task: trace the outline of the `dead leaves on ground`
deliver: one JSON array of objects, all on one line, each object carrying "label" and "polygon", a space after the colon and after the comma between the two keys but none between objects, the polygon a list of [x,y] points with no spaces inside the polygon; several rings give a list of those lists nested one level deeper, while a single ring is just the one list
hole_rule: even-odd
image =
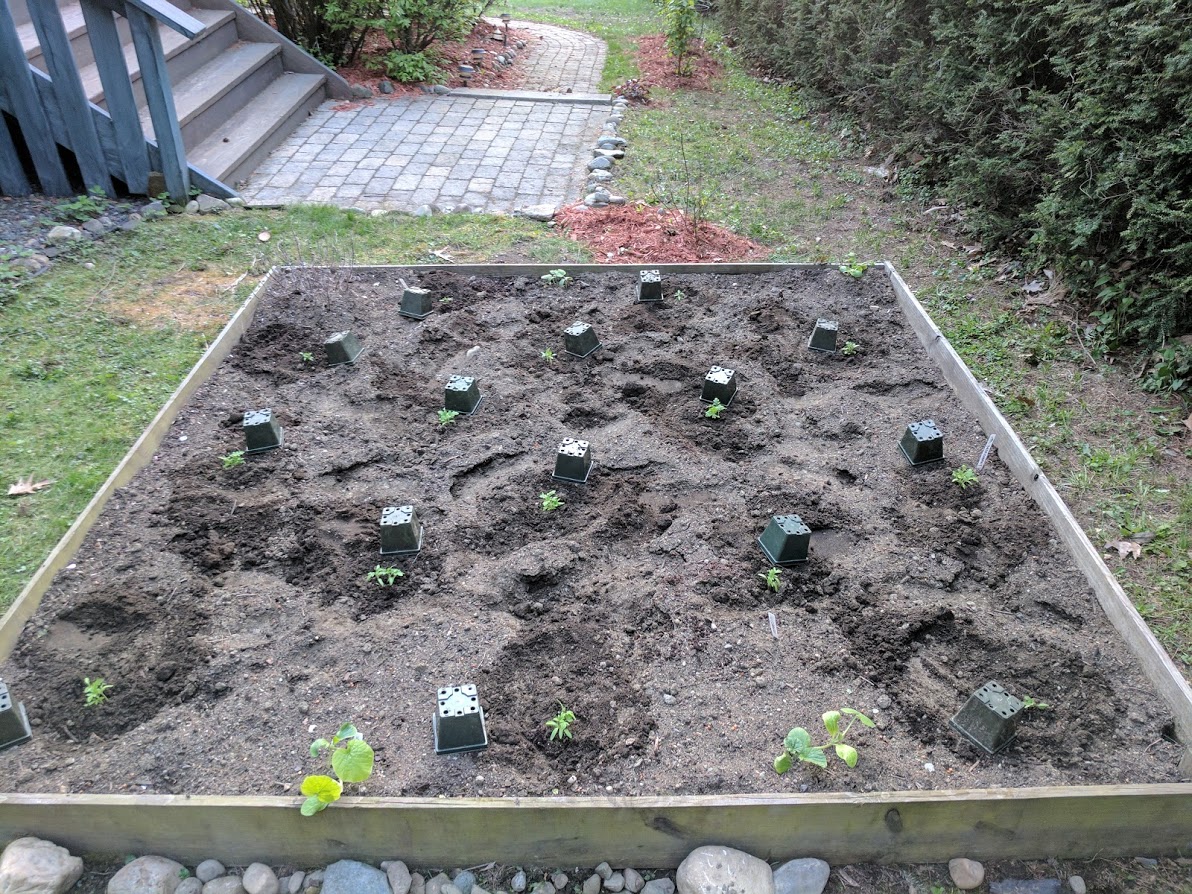
[{"label": "dead leaves on ground", "polygon": [[34,481],[34,476],[30,475],[23,479],[19,477],[16,483],[9,486],[7,494],[11,496],[16,496],[29,494],[33,494],[52,485],[53,481],[51,480]]}]

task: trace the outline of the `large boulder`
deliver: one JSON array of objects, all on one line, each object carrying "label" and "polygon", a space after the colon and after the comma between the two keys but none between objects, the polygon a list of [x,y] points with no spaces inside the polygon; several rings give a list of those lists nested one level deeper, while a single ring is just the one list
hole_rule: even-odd
[{"label": "large boulder", "polygon": [[705,846],[692,851],[679,866],[676,876],[677,894],[776,894],[772,870],[766,862],[741,851],[723,846]]},{"label": "large boulder", "polygon": [[106,894],[174,894],[182,881],[184,868],[182,864],[161,856],[143,856],[132,861],[121,868],[109,882]]},{"label": "large boulder", "polygon": [[83,861],[52,842],[32,837],[27,837],[14,840],[8,845],[0,856],[0,894],[62,894],[75,885],[83,872]]}]

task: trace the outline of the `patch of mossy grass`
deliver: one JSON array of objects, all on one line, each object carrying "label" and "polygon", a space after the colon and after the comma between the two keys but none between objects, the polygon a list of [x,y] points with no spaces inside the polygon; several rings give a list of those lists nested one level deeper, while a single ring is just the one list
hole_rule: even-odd
[{"label": "patch of mossy grass", "polygon": [[[587,261],[587,252],[538,223],[484,215],[449,215],[420,219],[404,215],[375,216],[320,206],[300,206],[288,210],[235,212],[217,216],[176,215],[73,248],[41,276],[16,280],[0,299],[0,432],[0,467],[13,478],[30,474],[55,483],[31,496],[0,498],[0,612],[10,604],[238,306],[272,265],[295,263],[443,263],[436,251],[462,262],[488,262],[510,256],[533,262]],[[257,237],[266,230],[272,237],[265,243]]]}]

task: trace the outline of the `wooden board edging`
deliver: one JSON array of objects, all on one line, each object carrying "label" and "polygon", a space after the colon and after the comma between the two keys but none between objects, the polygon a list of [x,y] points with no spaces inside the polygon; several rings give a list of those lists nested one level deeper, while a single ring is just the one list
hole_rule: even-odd
[{"label": "wooden board edging", "polygon": [[996,434],[995,448],[998,456],[1047,516],[1062,539],[1078,568],[1083,572],[1103,610],[1159,694],[1172,711],[1181,743],[1185,746],[1180,768],[1185,777],[1192,776],[1192,755],[1187,747],[1192,740],[1192,689],[1140,615],[1051,482],[1014,431],[893,266],[886,261],[886,271],[908,321],[962,404],[976,417],[987,434]]},{"label": "wooden board edging", "polygon": [[301,817],[298,797],[228,797],[57,795],[0,795],[0,842],[26,834],[47,838],[77,853],[154,853],[191,863],[215,854],[230,865],[258,861],[307,867],[349,858],[373,862],[399,858],[420,866],[472,865],[489,861],[532,866],[591,866],[602,860],[643,868],[674,868],[693,848],[706,844],[730,845],[769,861],[814,856],[833,862],[943,862],[960,854],[974,859],[1078,859],[1099,856],[1170,856],[1192,853],[1192,784],[958,791],[623,798],[432,799],[347,798],[314,817]]},{"label": "wooden board edging", "polygon": [[55,576],[71,559],[111,495],[148,463],[186,401],[211,375],[239,340],[251,321],[257,305],[275,272],[271,269],[232,317],[93,497],[50,553],[7,611],[0,618],[0,661],[6,660],[13,650],[26,622],[32,617]]}]

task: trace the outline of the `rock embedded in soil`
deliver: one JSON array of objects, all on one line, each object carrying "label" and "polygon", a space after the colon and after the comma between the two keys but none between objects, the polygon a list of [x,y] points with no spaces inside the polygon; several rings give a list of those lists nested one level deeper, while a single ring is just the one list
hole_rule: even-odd
[{"label": "rock embedded in soil", "polygon": [[674,894],[675,890],[675,885],[674,881],[666,877],[662,877],[647,882],[642,889],[641,894]]},{"label": "rock embedded in soil", "polygon": [[971,890],[977,888],[983,883],[985,874],[983,865],[979,862],[964,858],[956,858],[949,861],[948,866],[949,874],[954,884],[961,890]]},{"label": "rock embedded in soil", "polygon": [[204,884],[195,877],[191,876],[183,880],[173,894],[202,894]]},{"label": "rock embedded in soil", "polygon": [[683,861],[677,870],[675,882],[678,894],[725,894],[730,891],[745,894],[775,894],[775,885],[772,869],[766,862],[734,848],[712,845],[698,848],[690,853]]},{"label": "rock embedded in soil", "polygon": [[408,894],[412,884],[412,875],[404,862],[399,860],[381,862],[381,868],[385,872],[393,894]]},{"label": "rock embedded in soil", "polygon": [[1068,879],[1068,883],[1074,894],[1086,894],[1087,890],[1087,886],[1083,878],[1077,874]]},{"label": "rock embedded in soil", "polygon": [[582,894],[599,894],[602,884],[602,880],[599,875],[593,874],[584,881],[582,888]]},{"label": "rock embedded in soil", "polygon": [[570,880],[567,875],[561,871],[557,871],[551,874],[550,879],[551,882],[558,891],[563,891]]},{"label": "rock embedded in soil", "polygon": [[527,874],[522,870],[518,870],[514,875],[510,883],[511,890],[517,894],[526,890],[527,883]]},{"label": "rock embedded in soil", "polygon": [[803,858],[786,862],[773,871],[774,886],[776,894],[821,894],[828,882],[830,874],[830,865],[825,861],[814,858]]},{"label": "rock embedded in soil", "polygon": [[62,894],[74,886],[83,873],[83,862],[81,858],[71,855],[68,850],[49,841],[33,837],[24,837],[12,841],[4,850],[0,860],[0,891],[25,892],[32,894]]},{"label": "rock embedded in soil", "polygon": [[415,872],[410,875],[410,894],[425,894],[426,884],[424,877],[419,873]]},{"label": "rock embedded in soil", "polygon": [[162,857],[149,855],[138,858],[122,867],[109,882],[107,890],[108,894],[174,894],[182,879],[181,874],[185,867],[175,861]]},{"label": "rock embedded in soil", "polygon": [[454,886],[459,890],[460,894],[471,894],[473,888],[476,882],[476,877],[470,870],[462,870],[454,876],[453,881]]},{"label": "rock embedded in soil", "polygon": [[990,894],[1060,894],[1061,888],[1061,883],[1059,879],[1007,879],[993,882],[990,886]]},{"label": "rock embedded in soil", "polygon": [[625,868],[622,872],[624,880],[624,888],[632,894],[639,894],[645,882],[641,875],[632,868]]},{"label": "rock embedded in soil", "polygon": [[225,874],[226,870],[223,864],[214,859],[209,859],[201,862],[196,866],[194,875],[202,882],[205,883],[221,876]]},{"label": "rock embedded in soil", "polygon": [[611,877],[613,870],[609,863],[605,862],[601,862],[594,869],[595,874],[603,881]]},{"label": "rock embedded in soil", "polygon": [[242,878],[242,883],[248,894],[280,894],[280,884],[278,878],[271,868],[261,863],[253,863],[246,868]]},{"label": "rock embedded in soil", "polygon": [[47,242],[52,245],[58,245],[67,242],[80,240],[84,238],[83,232],[79,229],[72,226],[60,225],[52,228],[45,237]]},{"label": "rock embedded in soil", "polygon": [[[323,894],[390,894],[390,888],[385,873],[367,864],[350,860],[341,860],[331,865],[325,870],[321,890]],[[446,876],[441,877],[449,882]]]},{"label": "rock embedded in soil", "polygon": [[203,894],[247,894],[242,882],[242,878],[232,875],[227,875],[210,881],[204,884],[202,890]]},{"label": "rock embedded in soil", "polygon": [[444,873],[439,873],[427,880],[425,890],[426,894],[441,894],[443,888],[447,885],[451,883],[450,877]]},{"label": "rock embedded in soil", "polygon": [[624,878],[622,874],[618,872],[614,872],[608,879],[604,880],[603,886],[605,890],[616,894],[624,889]]}]

